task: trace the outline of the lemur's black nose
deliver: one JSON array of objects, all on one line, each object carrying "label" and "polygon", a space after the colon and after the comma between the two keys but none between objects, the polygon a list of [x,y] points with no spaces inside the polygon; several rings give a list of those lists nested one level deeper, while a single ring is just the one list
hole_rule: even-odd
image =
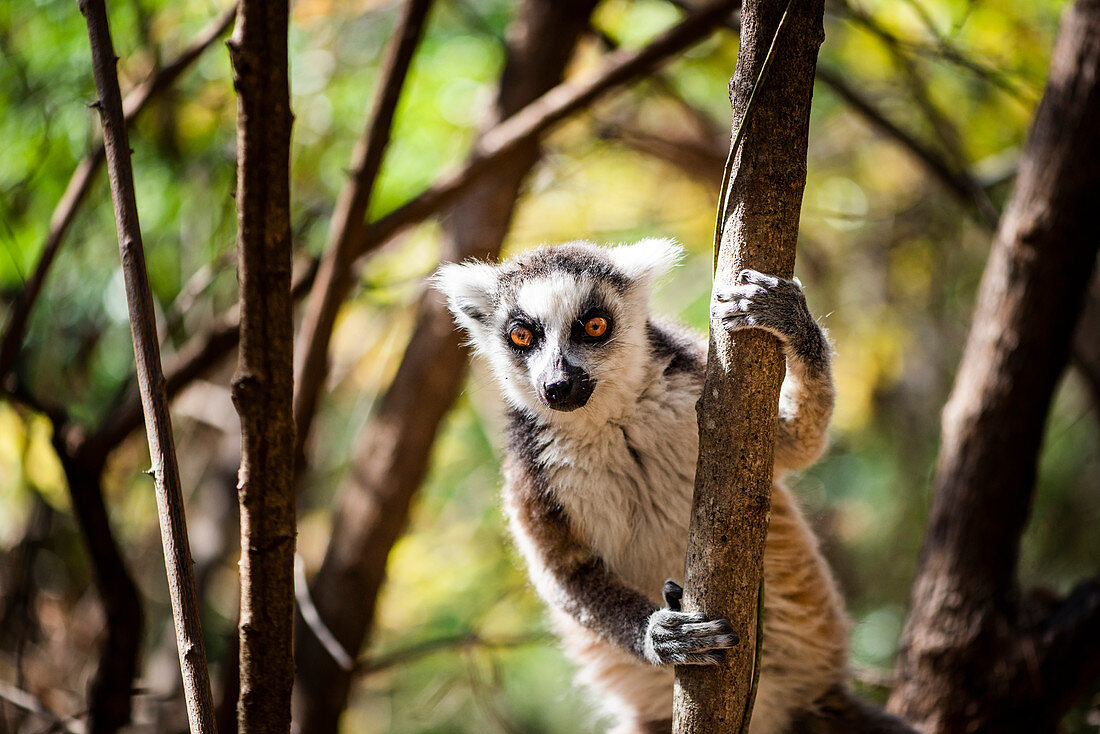
[{"label": "lemur's black nose", "polygon": [[582,371],[577,374],[558,375],[542,384],[542,393],[547,406],[555,410],[568,412],[584,406],[593,392],[595,382]]},{"label": "lemur's black nose", "polygon": [[570,376],[560,380],[548,383],[544,385],[544,392],[548,401],[552,404],[559,404],[567,401],[574,388],[576,381]]}]

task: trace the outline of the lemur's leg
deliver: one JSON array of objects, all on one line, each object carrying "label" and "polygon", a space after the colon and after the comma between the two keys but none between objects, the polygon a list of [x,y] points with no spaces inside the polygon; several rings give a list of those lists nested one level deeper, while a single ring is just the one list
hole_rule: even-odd
[{"label": "lemur's leg", "polygon": [[536,486],[530,477],[513,477],[508,488],[509,511],[517,530],[535,582],[541,595],[601,638],[654,665],[689,664],[718,664],[726,659],[726,650],[737,643],[738,637],[727,619],[710,620],[702,613],[680,612],[680,587],[669,581],[665,587],[666,608],[659,608],[643,595],[626,584],[608,568],[604,561],[575,538],[563,509],[544,488]]},{"label": "lemur's leg", "polygon": [[735,285],[716,292],[713,314],[729,331],[751,328],[763,329],[775,335],[783,344],[787,362],[787,369],[781,392],[775,456],[776,465],[792,470],[809,465],[819,457],[825,448],[827,427],[834,405],[834,390],[831,371],[832,348],[824,331],[810,313],[801,285],[797,280],[788,280],[746,269],[738,274]]}]

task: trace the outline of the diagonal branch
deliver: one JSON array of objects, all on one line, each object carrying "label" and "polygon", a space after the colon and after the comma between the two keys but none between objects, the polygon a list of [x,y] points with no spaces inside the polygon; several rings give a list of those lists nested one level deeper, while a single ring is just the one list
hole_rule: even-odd
[{"label": "diagonal branch", "polygon": [[139,387],[144,409],[163,545],[189,720],[193,733],[213,731],[213,708],[186,527],[183,501],[161,365],[151,291],[147,276],[132,174],[128,136],[115,66],[116,62],[104,0],[81,0],[80,8],[87,21],[105,147],[132,330]]},{"label": "diagonal branch", "polygon": [[[0,347],[0,383],[13,366],[22,345],[30,315],[71,224],[86,198],[96,174],[105,160],[104,146],[100,142],[96,150],[79,163],[51,217],[49,230],[37,265],[15,300]],[[123,102],[125,122],[128,128],[141,112],[160,94],[171,87],[176,81],[227,29],[236,13],[232,7],[209,23],[181,53],[150,78],[127,94]]]},{"label": "diagonal branch", "polygon": [[355,248],[357,258],[367,254],[409,226],[434,215],[456,200],[460,194],[505,157],[577,111],[590,105],[610,90],[651,72],[670,57],[705,37],[739,4],[736,0],[712,0],[693,10],[679,23],[639,50],[620,50],[609,54],[602,70],[586,80],[561,83],[482,135],[463,168],[444,176],[426,191],[356,233]]},{"label": "diagonal branch", "polygon": [[980,182],[965,169],[953,165],[937,152],[913,135],[893,122],[862,94],[854,88],[836,72],[826,67],[817,68],[817,80],[824,84],[873,126],[907,150],[962,203],[971,207],[980,223],[991,231],[996,227],[999,215],[990,202]]},{"label": "diagonal branch", "polygon": [[367,126],[354,154],[354,175],[342,191],[334,212],[327,245],[316,281],[307,304],[301,328],[301,356],[296,372],[294,411],[297,432],[296,447],[300,474],[303,463],[301,459],[328,370],[328,349],[337,313],[353,282],[355,254],[354,236],[363,226],[375,183],[390,139],[393,120],[408,71],[434,0],[408,0],[404,5],[381,71],[382,80]]}]

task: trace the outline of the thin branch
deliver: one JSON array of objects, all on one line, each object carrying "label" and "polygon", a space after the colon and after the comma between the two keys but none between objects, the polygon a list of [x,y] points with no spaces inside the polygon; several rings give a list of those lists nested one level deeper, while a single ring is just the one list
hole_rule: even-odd
[{"label": "thin branch", "polygon": [[[963,166],[952,165],[936,151],[893,122],[862,93],[847,82],[841,74],[819,64],[815,73],[816,80],[824,84],[874,127],[893,139],[912,154],[954,195],[965,205],[972,207],[979,223],[992,231],[997,225],[999,214],[990,202],[984,186]],[[740,23],[731,17],[725,26],[735,33],[740,33]],[[689,6],[684,0],[669,0],[670,4],[682,9]],[[879,30],[900,46],[901,41],[891,36],[883,29]]]},{"label": "thin branch", "polygon": [[187,534],[182,494],[160,359],[152,297],[147,276],[135,196],[127,130],[115,66],[117,62],[110,35],[104,0],[81,0],[80,7],[87,21],[96,85],[100,98],[97,104],[100,113],[133,337],[138,379],[145,416],[164,552],[191,732],[213,732],[213,707]]},{"label": "thin branch", "polygon": [[[11,369],[22,346],[28,320],[70,226],[85,200],[95,176],[105,160],[104,146],[100,142],[94,151],[79,163],[51,217],[49,230],[37,265],[15,300],[0,347],[0,383]],[[141,112],[160,94],[171,87],[177,80],[228,28],[235,14],[235,8],[231,8],[208,24],[180,54],[146,81],[128,93],[123,103],[125,121],[128,128]]]},{"label": "thin branch", "polygon": [[463,650],[476,649],[510,649],[553,640],[553,636],[545,633],[531,633],[505,637],[485,638],[475,631],[470,631],[428,640],[377,656],[360,658],[355,665],[355,674],[361,676],[369,676],[400,665],[406,665],[436,653],[457,649]]},{"label": "thin branch", "polygon": [[[937,136],[945,152],[954,159],[952,168],[965,171],[969,163],[957,127],[939,108],[931,97],[926,81],[898,38],[889,32],[868,15],[845,5],[853,18],[878,38],[894,59],[916,105]],[[967,187],[967,195],[990,230],[996,227],[999,216],[983,187],[972,177],[963,175],[960,182]]]},{"label": "thin branch", "polygon": [[[933,39],[932,44],[902,38],[881,24],[873,15],[845,0],[839,0],[838,5],[849,18],[886,43],[901,49],[909,49],[923,56],[941,60],[966,70],[985,82],[999,89],[1015,99],[1030,106],[1038,96],[1032,88],[1011,77],[1001,70],[974,60],[957,48],[935,28],[925,12],[917,11]],[[919,8],[916,3],[909,3],[913,7]]]},{"label": "thin branch", "polygon": [[562,83],[482,135],[463,168],[444,176],[431,187],[403,205],[358,231],[355,237],[355,251],[358,258],[372,251],[406,228],[435,214],[451,203],[468,187],[496,165],[501,159],[577,111],[591,104],[608,91],[652,71],[674,55],[710,34],[715,26],[740,3],[735,0],[713,0],[696,8],[678,24],[661,34],[641,50],[622,50],[609,54],[602,70],[586,80]]},{"label": "thin branch", "polygon": [[302,457],[328,369],[329,344],[338,311],[352,285],[355,259],[354,234],[362,229],[376,180],[390,139],[393,120],[409,69],[434,0],[406,0],[381,71],[381,83],[367,126],[354,154],[354,175],[342,190],[333,215],[328,242],[316,281],[307,304],[301,328],[301,356],[296,372],[294,411],[297,432],[295,456]]},{"label": "thin branch", "polygon": [[991,231],[995,228],[999,219],[999,214],[991,204],[980,182],[964,168],[953,166],[938,153],[911,134],[890,120],[862,94],[844,80],[840,74],[820,65],[817,70],[816,79],[828,87],[874,127],[894,140],[913,155],[959,200],[973,209],[980,223]]}]

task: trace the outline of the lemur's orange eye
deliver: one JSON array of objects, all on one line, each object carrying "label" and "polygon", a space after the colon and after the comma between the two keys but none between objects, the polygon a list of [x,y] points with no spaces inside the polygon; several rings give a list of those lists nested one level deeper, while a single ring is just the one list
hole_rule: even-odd
[{"label": "lemur's orange eye", "polygon": [[597,338],[603,336],[607,331],[608,327],[608,323],[607,319],[601,316],[594,316],[586,321],[584,325],[585,333],[590,337]]},{"label": "lemur's orange eye", "polygon": [[532,343],[533,335],[529,329],[523,326],[517,325],[510,329],[509,336],[513,344],[520,347],[528,347]]}]

